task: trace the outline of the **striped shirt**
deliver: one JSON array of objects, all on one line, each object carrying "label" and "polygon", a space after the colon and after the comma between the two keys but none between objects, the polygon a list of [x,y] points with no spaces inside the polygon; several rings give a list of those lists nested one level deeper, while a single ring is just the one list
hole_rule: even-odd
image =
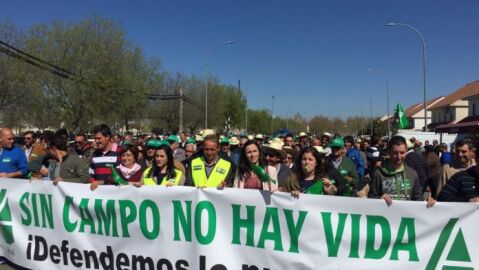
[{"label": "striped shirt", "polygon": [[111,174],[111,170],[110,166],[112,165],[115,167],[119,165],[121,161],[119,151],[115,151],[111,150],[105,153],[100,150],[98,150],[93,153],[91,158],[89,171],[90,175],[90,182],[97,181],[104,181],[104,184],[110,184],[110,185],[114,184]]},{"label": "striped shirt", "polygon": [[438,201],[457,202],[467,202],[471,199],[479,196],[479,168],[475,166],[463,171],[459,172],[453,175],[448,181],[439,194],[437,199]]}]

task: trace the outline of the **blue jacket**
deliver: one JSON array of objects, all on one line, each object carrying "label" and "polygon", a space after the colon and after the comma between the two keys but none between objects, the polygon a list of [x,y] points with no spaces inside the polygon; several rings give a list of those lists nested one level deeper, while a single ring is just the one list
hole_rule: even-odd
[{"label": "blue jacket", "polygon": [[13,173],[18,171],[22,171],[23,177],[26,177],[28,173],[28,162],[25,153],[21,148],[15,146],[10,149],[0,149],[0,172],[9,173]]},{"label": "blue jacket", "polygon": [[442,166],[446,164],[450,164],[451,163],[453,158],[452,159],[452,154],[449,152],[443,152],[440,159],[441,165]]},{"label": "blue jacket", "polygon": [[364,162],[358,149],[354,148],[351,148],[347,150],[347,152],[346,156],[353,162],[356,167],[357,172],[361,178],[362,176],[363,178],[365,171],[365,169]]}]

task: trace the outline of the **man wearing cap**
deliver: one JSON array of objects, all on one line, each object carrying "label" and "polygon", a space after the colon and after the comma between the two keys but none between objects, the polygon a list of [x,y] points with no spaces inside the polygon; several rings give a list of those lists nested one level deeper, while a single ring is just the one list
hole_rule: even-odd
[{"label": "man wearing cap", "polygon": [[347,196],[355,196],[356,188],[359,182],[359,176],[356,170],[356,167],[352,161],[348,158],[342,155],[342,153],[344,146],[344,141],[342,137],[337,137],[332,140],[329,146],[331,149],[331,153],[329,159],[335,167],[339,172],[342,177],[346,187],[342,195]]},{"label": "man wearing cap", "polygon": [[256,143],[259,146],[257,147],[261,147],[263,144],[264,136],[261,134],[257,134],[254,139]]},{"label": "man wearing cap", "polygon": [[302,149],[303,149],[309,146],[308,137],[306,133],[304,132],[300,132],[298,137],[299,139],[299,148]]},{"label": "man wearing cap", "polygon": [[150,139],[147,143],[145,147],[145,154],[146,154],[144,158],[138,162],[140,165],[143,171],[148,167],[154,162],[155,153],[158,148],[160,144],[160,140],[156,139]]},{"label": "man wearing cap", "polygon": [[364,176],[365,172],[365,170],[364,161],[360,152],[357,148],[355,148],[354,142],[354,138],[351,136],[346,136],[344,139],[345,145],[347,152],[346,157],[347,157],[355,164],[357,173],[358,173],[360,179]]},{"label": "man wearing cap", "polygon": [[173,157],[177,160],[181,162],[185,160],[186,159],[185,154],[183,149],[179,147],[179,143],[180,141],[177,135],[170,135],[167,139],[171,146],[171,148],[173,151]]},{"label": "man wearing cap", "polygon": [[202,147],[203,155],[192,159],[191,164],[187,171],[185,186],[193,186],[201,188],[206,187],[217,187],[232,186],[234,181],[234,174],[231,162],[219,156],[220,146],[218,136],[213,134],[205,136]]},{"label": "man wearing cap", "polygon": [[224,156],[225,158],[233,163],[235,168],[234,169],[238,166],[240,158],[240,153],[238,147],[239,142],[238,137],[234,136],[230,139],[226,138],[226,137],[221,140],[220,139],[221,151],[220,155]]},{"label": "man wearing cap", "polygon": [[322,134],[320,138],[321,144],[325,152],[325,156],[329,156],[331,153],[331,147],[330,149],[329,145],[331,141],[331,134],[327,132],[326,132]]}]

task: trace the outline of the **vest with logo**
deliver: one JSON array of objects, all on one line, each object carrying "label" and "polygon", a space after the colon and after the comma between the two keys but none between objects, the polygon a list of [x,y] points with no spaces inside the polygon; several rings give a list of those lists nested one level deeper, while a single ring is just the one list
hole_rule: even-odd
[{"label": "vest with logo", "polygon": [[[152,168],[152,166],[150,166],[144,171],[143,176],[143,184],[146,185],[157,185],[157,181],[156,178],[153,177],[153,175],[147,176],[149,175]],[[162,183],[161,181],[161,186],[167,186],[165,185],[169,182],[171,182],[175,185],[179,185],[183,172],[180,170],[175,169],[176,177],[173,179],[168,179],[168,175],[164,177]]]},{"label": "vest with logo", "polygon": [[226,180],[226,178],[231,167],[231,163],[223,159],[219,158],[218,162],[215,165],[208,178],[206,173],[205,162],[203,157],[199,157],[191,160],[191,168],[193,181],[196,187],[215,187],[219,186],[222,182]]}]

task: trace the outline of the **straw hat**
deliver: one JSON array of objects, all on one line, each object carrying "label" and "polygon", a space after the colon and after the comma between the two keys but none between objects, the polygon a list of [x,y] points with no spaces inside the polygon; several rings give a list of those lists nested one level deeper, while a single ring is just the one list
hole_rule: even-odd
[{"label": "straw hat", "polygon": [[239,140],[237,136],[232,136],[229,141],[230,145],[237,145],[239,144]]},{"label": "straw hat", "polygon": [[195,136],[195,140],[198,142],[202,142],[204,139],[202,135],[198,134],[196,135]]},{"label": "straw hat", "polygon": [[215,135],[215,131],[212,129],[205,129],[201,135],[203,135],[203,137],[206,137],[208,135]]},{"label": "straw hat", "polygon": [[326,153],[325,149],[321,146],[313,146],[313,148],[314,148],[319,152],[317,153],[324,154]]},{"label": "straw hat", "polygon": [[331,138],[332,136],[330,133],[326,132],[325,131],[322,135],[322,136],[326,136]]},{"label": "straw hat", "polygon": [[283,149],[284,143],[281,139],[277,138],[275,138],[268,144],[263,146],[263,151],[267,154],[272,154],[282,159],[286,156],[286,152]]}]

